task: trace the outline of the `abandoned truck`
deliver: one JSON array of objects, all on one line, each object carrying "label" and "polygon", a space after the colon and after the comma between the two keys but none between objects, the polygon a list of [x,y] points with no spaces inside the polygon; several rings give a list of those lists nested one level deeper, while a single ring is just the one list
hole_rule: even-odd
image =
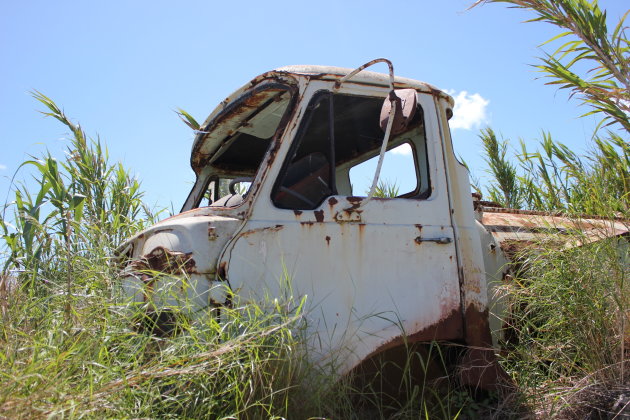
[{"label": "abandoned truck", "polygon": [[[379,58],[355,70],[320,66],[288,66],[262,74],[233,93],[218,106],[197,131],[190,161],[197,178],[179,214],[160,222],[127,241],[118,251],[125,258],[124,285],[127,294],[138,302],[148,302],[157,310],[166,310],[187,301],[191,315],[231,304],[229,289],[245,301],[283,295],[283,279],[289,278],[293,295],[308,296],[311,308],[307,313],[315,361],[325,361],[334,355],[340,372],[348,372],[368,358],[403,344],[442,341],[464,344],[467,349],[458,361],[465,383],[492,388],[500,375],[492,349],[497,343],[502,320],[490,313],[503,311],[492,290],[504,277],[509,254],[503,251],[521,241],[531,241],[545,232],[578,228],[585,231],[588,239],[627,233],[623,225],[588,218],[575,223],[560,216],[487,207],[472,197],[467,169],[455,158],[449,128],[454,102],[448,94],[426,83],[394,76],[391,63]],[[408,158],[406,173],[410,186],[405,192],[390,199],[373,197],[384,158],[402,149]],[[378,159],[369,191],[358,191],[353,169]],[[390,75],[364,71],[367,66],[382,60],[390,65]],[[153,276],[146,270],[156,270],[167,275]],[[177,283],[185,277],[187,286]]]}]

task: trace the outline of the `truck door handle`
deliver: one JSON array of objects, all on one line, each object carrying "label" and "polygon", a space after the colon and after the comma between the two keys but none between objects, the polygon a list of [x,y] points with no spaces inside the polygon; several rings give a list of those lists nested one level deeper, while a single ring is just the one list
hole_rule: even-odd
[{"label": "truck door handle", "polygon": [[452,239],[449,237],[428,238],[424,238],[420,236],[419,236],[415,238],[415,242],[419,244],[423,242],[434,242],[438,244],[448,244],[452,242]]}]

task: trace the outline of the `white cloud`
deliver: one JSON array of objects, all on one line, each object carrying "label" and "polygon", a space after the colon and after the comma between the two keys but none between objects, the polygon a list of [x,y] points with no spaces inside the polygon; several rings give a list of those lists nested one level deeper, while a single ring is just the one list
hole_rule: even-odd
[{"label": "white cloud", "polygon": [[411,146],[407,143],[405,143],[398,146],[395,148],[390,150],[391,153],[401,155],[411,155],[412,151]]},{"label": "white cloud", "polygon": [[6,170],[7,168],[7,166],[2,164],[0,164],[0,170]]},{"label": "white cloud", "polygon": [[452,130],[460,129],[469,130],[481,128],[480,126],[489,122],[489,118],[487,112],[487,107],[491,101],[484,98],[478,93],[470,94],[466,91],[456,92],[447,90],[447,93],[454,97],[455,105],[453,112],[453,116],[449,122],[449,125]]}]

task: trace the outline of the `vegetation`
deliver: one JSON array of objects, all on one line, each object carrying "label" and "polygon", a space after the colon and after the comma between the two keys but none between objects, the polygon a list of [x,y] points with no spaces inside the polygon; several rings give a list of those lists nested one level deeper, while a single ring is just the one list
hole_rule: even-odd
[{"label": "vegetation", "polygon": [[[504,366],[514,379],[522,401],[537,418],[599,418],[620,411],[627,402],[621,395],[630,394],[630,353],[628,349],[630,305],[630,252],[626,240],[618,238],[592,242],[580,232],[568,232],[561,238],[553,238],[535,243],[517,255],[513,281],[503,286],[512,312],[511,335]],[[527,9],[536,15],[531,21],[544,21],[557,26],[562,32],[542,45],[564,41],[554,52],[543,57],[537,67],[550,84],[567,90],[589,108],[585,115],[601,115],[600,126],[609,129],[603,134],[601,129],[594,135],[592,149],[581,157],[563,144],[553,140],[550,133],[543,132],[539,150],[531,153],[521,140],[520,152],[507,157],[508,140],[499,140],[491,128],[480,133],[492,179],[487,191],[490,199],[503,206],[564,213],[578,220],[585,213],[630,225],[630,123],[630,44],[625,32],[626,12],[612,32],[608,32],[606,12],[600,10],[596,1],[575,0],[492,0]],[[559,247],[557,243],[581,243],[586,245],[571,248]]]},{"label": "vegetation", "polygon": [[179,333],[161,338],[147,315],[152,311],[147,305],[130,302],[123,294],[120,268],[113,257],[115,248],[124,240],[154,221],[156,215],[143,204],[139,183],[119,164],[111,164],[99,140],[88,139],[78,124],[72,123],[52,100],[37,91],[33,96],[47,108],[46,115],[57,119],[70,129],[72,135],[65,161],[59,162],[49,155],[23,163],[36,169],[33,183],[16,186],[13,201],[5,204],[0,221],[3,243],[3,268],[0,279],[0,307],[3,313],[0,328],[0,417],[7,418],[151,417],[156,418],[269,418],[288,412],[298,401],[288,397],[295,393],[304,358],[300,353],[301,301],[272,302],[271,306],[236,304],[234,309],[223,309],[221,324],[214,313],[196,314],[194,323],[185,305],[172,308],[170,315],[176,319]]},{"label": "vegetation", "polygon": [[[628,339],[628,310],[630,306],[630,252],[623,239],[609,239],[570,249],[558,249],[557,243],[543,242],[516,257],[523,265],[512,281],[503,287],[513,309],[510,329],[513,334],[503,364],[514,379],[523,402],[541,418],[585,418],[592,413],[610,411],[620,395],[630,389],[630,362],[624,336]],[[571,234],[573,239],[587,240],[578,232]]]},{"label": "vegetation", "polygon": [[585,115],[602,115],[602,125],[616,126],[630,133],[630,42],[625,33],[626,28],[625,23],[628,12],[622,17],[612,31],[608,30],[607,13],[600,9],[596,0],[478,0],[475,5],[488,2],[497,3],[504,3],[533,12],[536,16],[527,22],[548,22],[563,31],[547,41],[543,45],[549,44],[560,40],[565,41],[551,53],[540,59],[541,63],[536,66],[543,76],[548,79],[548,84],[557,86],[561,89],[567,89],[589,109]]},{"label": "vegetation", "polygon": [[628,215],[630,211],[630,146],[624,137],[610,131],[608,139],[596,138],[592,149],[584,156],[580,156],[562,143],[553,141],[550,134],[544,132],[539,151],[530,152],[522,141],[521,152],[507,158],[508,141],[498,139],[492,129],[486,128],[480,134],[488,162],[492,181],[487,187],[488,198],[504,207],[567,213],[609,216],[619,216]]},{"label": "vegetation", "polygon": [[[395,181],[383,180],[379,180],[374,193],[374,197],[381,198],[393,198],[399,196],[399,188]],[[369,191],[366,191],[366,195],[369,194]]]},{"label": "vegetation", "polygon": [[608,31],[607,13],[601,10],[596,1],[575,0],[490,0],[490,2],[507,3],[533,12],[536,16],[527,22],[544,21],[557,26],[562,32],[542,45],[562,43],[551,53],[540,59],[541,63],[536,66],[548,83],[570,91],[572,96],[577,98],[590,110],[583,115],[602,115],[600,126],[611,128],[603,135],[595,133],[593,149],[582,158],[560,142],[553,141],[550,133],[542,132],[541,151],[529,152],[522,141],[520,153],[516,155],[517,167],[512,162],[516,160],[506,158],[507,141],[499,141],[491,129],[483,130],[481,136],[493,179],[488,189],[490,199],[508,207],[607,215],[616,213],[627,214],[630,207],[630,147],[628,143],[630,131],[630,42],[627,37],[625,23],[629,10],[619,21],[612,32]]}]

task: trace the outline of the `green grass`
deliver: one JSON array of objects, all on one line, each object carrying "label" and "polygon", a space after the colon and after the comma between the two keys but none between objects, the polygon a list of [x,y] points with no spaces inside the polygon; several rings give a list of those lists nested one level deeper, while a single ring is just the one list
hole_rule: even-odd
[{"label": "green grass", "polygon": [[[576,418],[589,415],[592,410],[610,410],[610,399],[630,390],[630,350],[626,347],[629,338],[630,294],[630,254],[627,239],[622,237],[604,240],[568,249],[557,246],[561,242],[549,240],[533,245],[516,258],[520,260],[519,270],[511,281],[505,284],[503,292],[509,301],[511,316],[508,329],[510,334],[502,362],[507,371],[514,379],[523,404],[542,418]],[[585,389],[597,389],[597,392],[582,400],[580,396]],[[573,239],[585,240],[581,233],[572,233]]]},{"label": "green grass", "polygon": [[413,364],[427,370],[429,360],[438,367],[447,365],[439,346],[408,348],[397,367],[401,377],[386,394],[381,387],[383,373],[394,368],[391,361],[380,361],[372,381],[357,381],[349,377],[340,377],[333,366],[316,366],[309,362],[306,334],[308,314],[303,313],[304,301],[289,297],[284,301],[269,299],[265,302],[243,303],[234,297],[234,309],[222,308],[221,323],[212,311],[198,316],[194,322],[178,307],[171,308],[177,320],[177,333],[166,336],[156,335],[139,326],[149,308],[127,302],[110,283],[119,283],[115,269],[92,267],[76,274],[88,279],[92,287],[73,287],[69,311],[65,279],[49,279],[50,286],[34,295],[26,288],[16,288],[5,295],[0,339],[1,357],[0,413],[8,418],[192,418],[224,419],[325,418],[361,419],[366,418],[456,418],[460,412],[484,409],[492,405],[487,401],[476,401],[451,378],[435,384],[418,376]]}]

